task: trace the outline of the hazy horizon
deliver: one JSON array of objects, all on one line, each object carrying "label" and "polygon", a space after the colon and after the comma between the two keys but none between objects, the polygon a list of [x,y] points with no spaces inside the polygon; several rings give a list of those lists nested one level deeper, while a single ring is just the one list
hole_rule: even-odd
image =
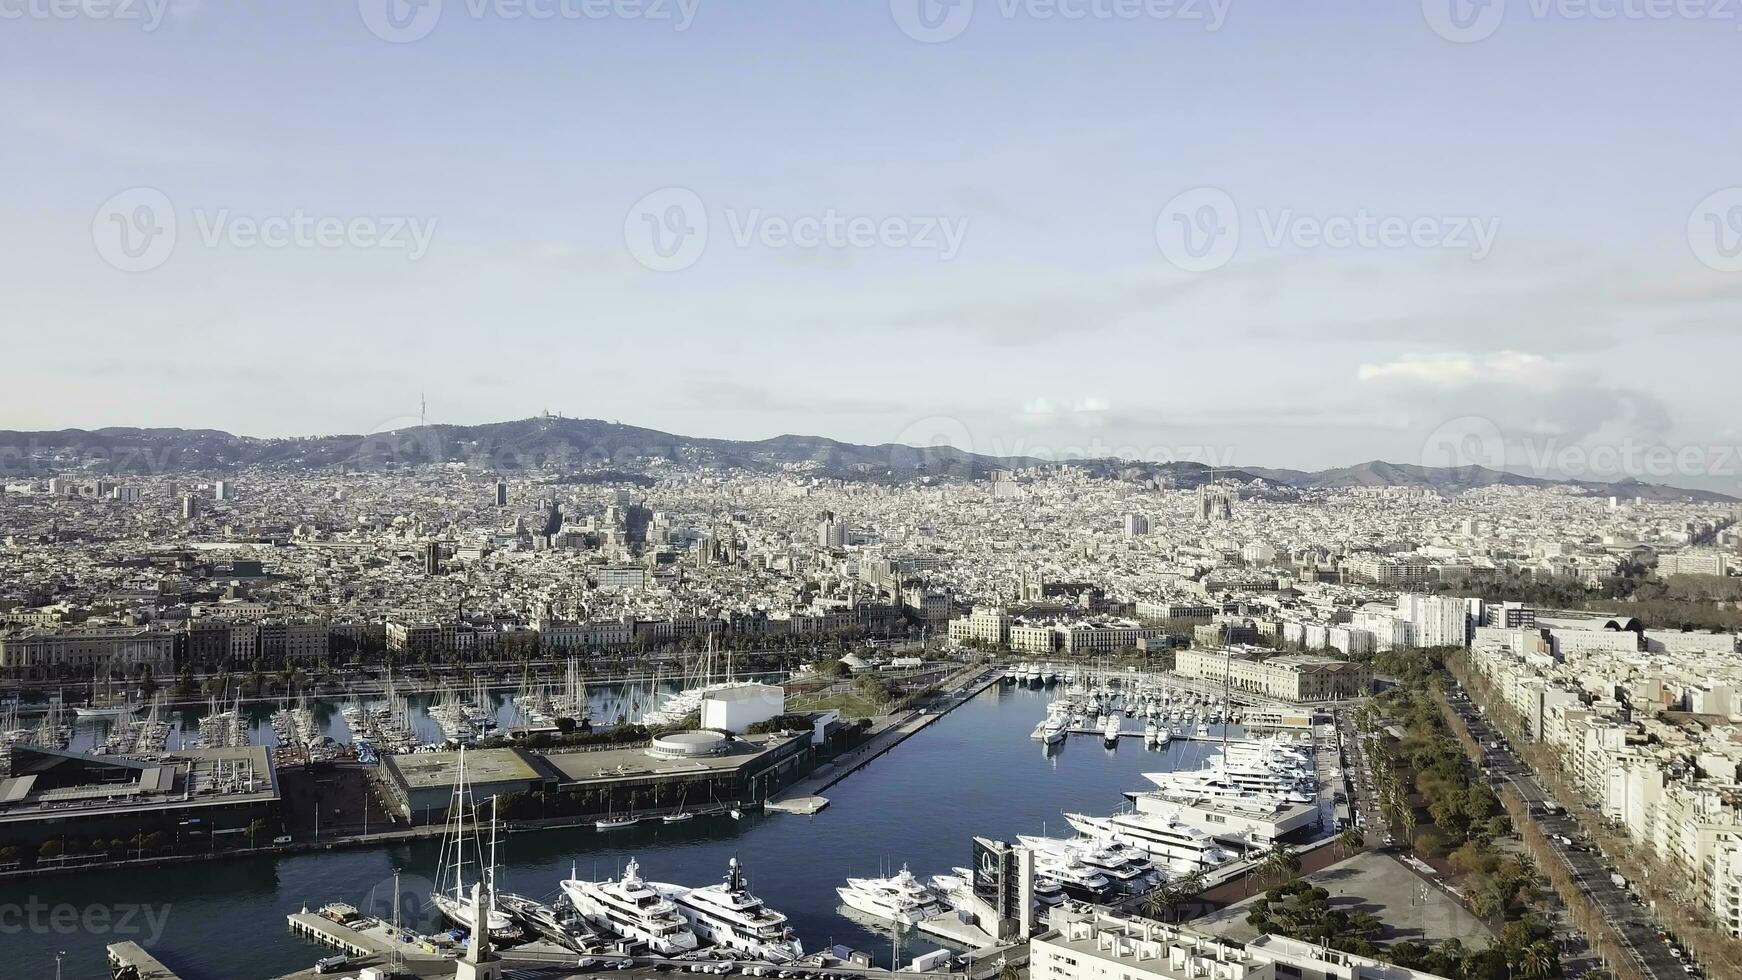
[{"label": "hazy horizon", "polygon": [[231,10],[197,0],[140,0],[137,23],[87,12],[34,16],[23,2],[0,37],[10,95],[0,97],[1,173],[24,192],[0,206],[7,349],[18,366],[0,398],[0,428],[181,426],[278,436],[387,430],[417,420],[423,394],[431,421],[520,418],[545,410],[738,440],[796,431],[863,444],[948,442],[995,455],[1062,446],[1313,470],[1364,460],[1487,465],[1738,490],[1742,477],[1732,381],[1742,280],[1742,136],[1721,125],[1737,31],[1722,17],[1592,16],[1553,2],[1310,11],[1279,2],[1126,3],[1121,0],[897,0],[846,7],[655,2],[516,6],[499,0],[362,0],[324,8]]}]

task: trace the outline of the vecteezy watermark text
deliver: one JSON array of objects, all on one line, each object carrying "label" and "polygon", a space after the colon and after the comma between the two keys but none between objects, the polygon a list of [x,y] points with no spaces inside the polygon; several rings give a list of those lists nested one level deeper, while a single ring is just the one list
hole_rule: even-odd
[{"label": "vecteezy watermark text", "polygon": [[[668,24],[673,32],[686,32],[695,19],[701,0],[463,0],[464,15],[473,20],[531,21],[535,22],[629,20]],[[393,43],[410,43],[428,36],[442,20],[445,0],[358,0],[359,11],[366,27],[380,39]]]},{"label": "vecteezy watermark text", "polygon": [[170,0],[0,0],[0,20],[40,20],[71,21],[75,20],[135,22],[146,32],[155,31],[162,23],[170,5]]},{"label": "vecteezy watermark text", "polygon": [[[1409,249],[1465,252],[1472,261],[1484,260],[1491,253],[1501,227],[1499,216],[1455,215],[1408,215],[1378,212],[1363,207],[1347,213],[1313,214],[1289,208],[1260,208],[1253,212],[1251,224],[1257,228],[1262,244],[1268,249],[1397,250]],[[1238,253],[1246,220],[1231,194],[1217,187],[1199,187],[1178,194],[1164,205],[1157,216],[1154,232],[1157,246],[1170,262],[1185,271],[1202,272],[1222,267]]]},{"label": "vecteezy watermark text", "polygon": [[[1206,32],[1216,32],[1225,22],[1233,0],[993,0],[982,8],[1005,20],[1025,19],[1039,22],[1112,21],[1173,21],[1197,26]],[[891,15],[903,34],[923,43],[941,43],[955,39],[968,29],[975,16],[976,0],[890,0]]]},{"label": "vecteezy watermark text", "polygon": [[155,944],[161,937],[172,908],[169,904],[158,905],[131,903],[77,905],[69,903],[51,904],[31,895],[22,903],[0,903],[0,936],[25,934],[46,935],[122,935],[145,936],[147,945]]},{"label": "vecteezy watermark text", "polygon": [[[951,261],[959,254],[970,225],[966,216],[920,215],[879,215],[845,212],[833,207],[797,214],[776,214],[759,207],[728,207],[720,210],[731,243],[739,249],[796,250],[904,250],[934,253],[939,261]],[[674,272],[689,268],[701,260],[709,244],[711,229],[717,226],[706,203],[691,189],[671,187],[654,191],[635,202],[624,219],[624,239],[629,252],[640,264],[653,271]]]},{"label": "vecteezy watermark text", "polygon": [[1482,41],[1494,35],[1508,17],[1509,7],[1536,21],[1701,21],[1727,22],[1735,29],[1742,29],[1742,0],[1526,0],[1522,2],[1503,0],[1421,0],[1422,14],[1430,29],[1446,40],[1464,44]]},{"label": "vecteezy watermark text", "polygon": [[1678,479],[1742,479],[1742,446],[1721,444],[1674,444],[1624,437],[1617,440],[1567,441],[1557,437],[1504,431],[1494,420],[1479,416],[1461,416],[1439,424],[1424,441],[1420,462],[1430,468],[1501,470],[1542,479],[1611,482],[1623,480],[1672,481]]},{"label": "vecteezy watermark text", "polygon": [[[291,249],[332,250],[349,249],[402,252],[410,262],[421,260],[428,252],[439,222],[435,217],[391,215],[346,215],[318,214],[299,208],[282,213],[260,215],[239,213],[229,208],[195,208],[190,211],[199,244],[206,248],[286,250]],[[173,256],[185,225],[169,197],[157,189],[141,187],[119,192],[101,205],[92,219],[92,237],[98,253],[112,267],[127,272],[145,272],[161,267]]]}]

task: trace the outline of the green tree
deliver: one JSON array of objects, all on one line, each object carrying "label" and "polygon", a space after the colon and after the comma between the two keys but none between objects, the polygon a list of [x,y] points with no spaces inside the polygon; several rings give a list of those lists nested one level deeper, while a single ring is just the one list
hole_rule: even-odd
[{"label": "green tree", "polygon": [[1285,880],[1297,874],[1301,867],[1301,860],[1288,845],[1277,842],[1261,855],[1258,865],[1259,873],[1265,877],[1277,880]]},{"label": "green tree", "polygon": [[1360,828],[1352,826],[1345,829],[1339,836],[1337,846],[1345,856],[1351,855],[1363,848],[1365,844],[1365,832]]}]

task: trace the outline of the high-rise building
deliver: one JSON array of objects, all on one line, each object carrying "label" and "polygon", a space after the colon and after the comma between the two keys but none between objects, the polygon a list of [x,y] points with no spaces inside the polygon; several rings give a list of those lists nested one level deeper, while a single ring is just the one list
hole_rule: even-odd
[{"label": "high-rise building", "polygon": [[508,506],[508,483],[504,480],[498,480],[495,486],[495,506],[499,508],[504,508]]},{"label": "high-rise building", "polygon": [[846,523],[837,520],[832,512],[825,512],[824,518],[818,526],[818,543],[821,547],[830,548],[843,548],[846,544]]},{"label": "high-rise building", "polygon": [[227,501],[231,500],[232,488],[231,484],[227,481],[215,481],[214,488],[214,499],[218,501]]},{"label": "high-rise building", "polygon": [[424,543],[424,558],[425,574],[433,576],[442,574],[442,552],[441,543],[434,541]]},{"label": "high-rise building", "polygon": [[182,503],[182,515],[184,520],[193,520],[198,516],[199,508],[199,498],[192,492],[183,494]]},{"label": "high-rise building", "polygon": [[1150,527],[1150,522],[1144,514],[1132,512],[1125,515],[1124,520],[1124,533],[1127,538],[1143,537],[1148,535]]},{"label": "high-rise building", "polygon": [[1465,599],[1457,597],[1402,594],[1397,598],[1398,613],[1413,626],[1413,645],[1418,648],[1450,646],[1466,647],[1469,641],[1470,605]]}]

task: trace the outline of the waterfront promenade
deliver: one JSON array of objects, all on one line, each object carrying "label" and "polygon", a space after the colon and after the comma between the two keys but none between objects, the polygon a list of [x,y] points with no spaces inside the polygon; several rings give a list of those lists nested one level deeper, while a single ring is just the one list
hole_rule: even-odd
[{"label": "waterfront promenade", "polygon": [[1004,668],[993,663],[968,666],[948,676],[939,684],[942,692],[927,706],[874,719],[866,739],[859,746],[822,766],[769,799],[765,805],[769,810],[805,814],[815,813],[829,805],[821,793],[996,683],[1003,677]]}]

